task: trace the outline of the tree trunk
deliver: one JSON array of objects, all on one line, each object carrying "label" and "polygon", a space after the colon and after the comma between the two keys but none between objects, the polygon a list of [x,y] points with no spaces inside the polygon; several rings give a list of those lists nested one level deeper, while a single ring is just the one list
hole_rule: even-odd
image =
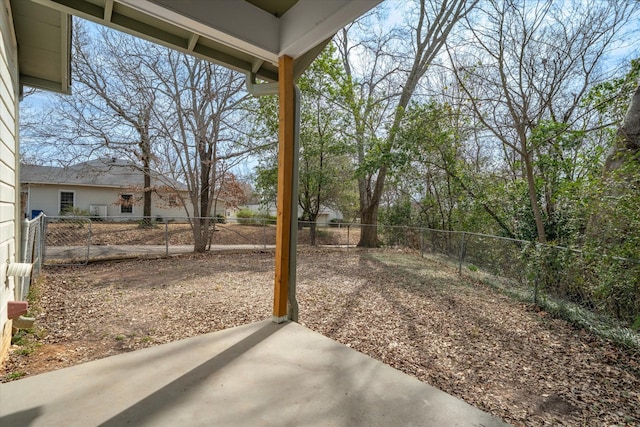
[{"label": "tree trunk", "polygon": [[150,156],[145,154],[143,160],[144,189],[143,214],[144,218],[142,224],[143,227],[151,227],[151,179]]},{"label": "tree trunk", "polygon": [[[361,209],[361,224],[362,224],[360,240],[357,247],[379,247],[381,243],[377,236],[378,229],[377,225],[378,211],[387,171],[386,165],[383,165],[380,169],[377,176],[372,194],[369,192],[366,193],[365,201],[367,202]],[[363,200],[361,195],[361,201]]]},{"label": "tree trunk", "polygon": [[524,158],[525,170],[527,180],[530,203],[536,226],[539,243],[545,243],[547,242],[545,229],[540,207],[538,201],[537,192],[535,182],[535,177],[533,171],[533,164],[532,166],[530,155],[525,152],[523,158]]},{"label": "tree trunk", "polygon": [[377,231],[378,203],[371,203],[366,209],[362,210],[360,215],[361,221],[361,231],[360,240],[357,245],[359,247],[365,247],[370,248],[379,247],[381,243],[378,238]]},{"label": "tree trunk", "polygon": [[[468,1],[458,0],[443,3],[420,0],[419,5],[419,14],[415,21],[415,27],[411,28],[414,45],[412,63],[402,87],[401,93],[395,111],[391,128],[385,142],[380,148],[384,154],[390,154],[393,149],[401,121],[419,82],[444,44],[447,37],[458,21],[464,18],[467,14],[476,4],[477,0]],[[390,165],[387,160],[383,160],[375,180],[375,187],[372,193],[370,188],[366,188],[368,197],[363,197],[363,188],[360,184],[360,212],[362,225],[361,236],[358,247],[378,247],[380,243],[377,236],[377,215],[386,176]],[[347,75],[352,76],[347,60],[345,60]],[[430,12],[434,12],[434,16],[429,16]],[[363,160],[360,152],[359,161]],[[429,5],[433,6],[430,11]]]},{"label": "tree trunk", "polygon": [[199,205],[199,212],[194,212],[194,226],[193,230],[194,240],[194,252],[198,253],[202,253],[206,251],[209,239],[210,207],[210,192],[212,183],[210,181],[211,166],[205,160],[209,160],[211,157],[205,148],[206,144],[203,138],[199,143],[197,158],[201,160],[201,165],[199,181],[200,192]]},{"label": "tree trunk", "polygon": [[630,158],[626,156],[635,157],[635,162],[640,162],[640,83],[636,89],[633,95],[624,120],[617,133],[618,138],[612,152],[607,158],[605,165],[605,175],[621,167]]},{"label": "tree trunk", "polygon": [[633,94],[626,116],[617,131],[617,139],[605,163],[603,174],[603,189],[608,197],[608,201],[599,200],[595,202],[594,213],[589,220],[586,234],[589,239],[595,241],[600,247],[614,248],[623,246],[627,235],[636,235],[638,229],[633,219],[620,214],[620,206],[626,204],[633,209],[634,197],[637,201],[637,173],[638,169],[633,167],[625,170],[625,166],[633,166],[633,162],[640,165],[640,83]]},{"label": "tree trunk", "polygon": [[193,229],[194,245],[194,252],[198,253],[202,253],[206,251],[208,240],[208,232],[207,228],[203,222],[201,218],[193,218],[193,222],[192,225]]},{"label": "tree trunk", "polygon": [[316,246],[317,228],[317,224],[315,220],[310,222],[310,245],[312,246]]}]

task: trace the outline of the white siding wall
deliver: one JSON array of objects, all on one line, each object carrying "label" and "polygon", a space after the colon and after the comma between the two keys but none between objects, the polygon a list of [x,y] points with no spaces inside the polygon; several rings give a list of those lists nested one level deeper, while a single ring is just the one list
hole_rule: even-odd
[{"label": "white siding wall", "polygon": [[[136,200],[141,199],[143,194],[110,188],[90,187],[55,185],[31,184],[22,188],[25,192],[28,188],[29,197],[27,208],[29,217],[32,210],[40,210],[49,216],[59,216],[59,195],[61,191],[71,191],[75,193],[75,207],[89,212],[90,205],[107,205],[107,217],[141,217],[143,213],[142,199],[133,205],[133,213],[121,213],[117,202],[120,193],[127,194],[133,194]],[[186,213],[183,207],[169,207],[165,198],[161,201],[155,193],[152,196],[152,217],[186,217]]]},{"label": "white siding wall", "polygon": [[7,302],[14,299],[13,293],[14,285],[13,278],[5,278],[7,263],[18,261],[16,256],[19,219],[16,185],[18,173],[17,108],[17,52],[10,9],[9,0],[0,0],[0,141],[0,329],[2,335],[0,360],[4,357],[11,331],[7,319]]}]

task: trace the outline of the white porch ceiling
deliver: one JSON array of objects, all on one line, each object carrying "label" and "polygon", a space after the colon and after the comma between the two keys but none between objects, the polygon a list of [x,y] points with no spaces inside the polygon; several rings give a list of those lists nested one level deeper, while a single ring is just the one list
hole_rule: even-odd
[{"label": "white porch ceiling", "polygon": [[[383,0],[12,0],[12,4],[20,3],[19,9],[45,8],[58,14],[59,19],[63,20],[70,15],[75,15],[183,52],[191,54],[268,81],[278,81],[278,58],[284,54],[293,58],[296,78],[303,72],[335,33],[341,28],[379,4]],[[33,29],[33,19],[24,14],[14,19],[19,41],[29,37],[35,41],[30,47],[18,52],[24,59],[23,63],[40,60],[40,69],[46,68],[62,70],[60,66],[46,61],[44,57],[35,53],[38,44],[43,45],[49,40],[62,39],[65,28],[42,27],[38,34],[27,36]],[[68,44],[57,49],[68,55]],[[28,84],[30,77],[25,68],[24,83]]]}]

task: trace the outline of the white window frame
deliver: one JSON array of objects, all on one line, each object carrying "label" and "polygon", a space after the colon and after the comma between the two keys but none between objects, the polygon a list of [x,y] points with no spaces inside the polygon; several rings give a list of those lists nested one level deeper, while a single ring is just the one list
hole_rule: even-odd
[{"label": "white window frame", "polygon": [[72,209],[76,207],[76,191],[72,190],[59,190],[58,193],[58,210],[59,214],[63,214],[61,196],[62,198],[62,193],[69,193],[73,195],[72,208]]},{"label": "white window frame", "polygon": [[[125,196],[128,196],[128,199],[130,203],[129,206],[125,206],[121,201],[120,206],[120,214],[125,214],[130,215],[134,214],[134,195],[132,194],[120,194],[119,198],[122,202],[124,200]],[[132,210],[129,212],[123,212],[123,208],[129,208]]]}]

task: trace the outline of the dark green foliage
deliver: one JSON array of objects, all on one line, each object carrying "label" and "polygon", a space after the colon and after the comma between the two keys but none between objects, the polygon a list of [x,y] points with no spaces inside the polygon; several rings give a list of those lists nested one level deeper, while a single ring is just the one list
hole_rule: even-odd
[{"label": "dark green foliage", "polygon": [[395,245],[407,246],[407,231],[405,228],[413,223],[412,212],[412,207],[411,200],[404,196],[393,205],[386,208],[381,208],[379,214],[379,221],[381,225],[379,229],[381,239],[383,244],[387,246],[397,246]]},{"label": "dark green foliage", "polygon": [[248,209],[241,209],[235,214],[238,219],[238,223],[242,225],[262,225],[265,220],[252,211]]},{"label": "dark green foliage", "polygon": [[91,216],[90,212],[87,210],[75,207],[70,206],[62,210],[61,215],[64,216],[83,217],[87,217]]},{"label": "dark green foliage", "polygon": [[144,218],[137,221],[138,225],[138,228],[144,228],[142,229],[152,228],[156,228],[158,227],[158,223],[156,219],[150,218]]},{"label": "dark green foliage", "polygon": [[340,225],[345,223],[345,220],[342,218],[334,218],[329,221],[329,226],[332,227],[339,227]]}]

